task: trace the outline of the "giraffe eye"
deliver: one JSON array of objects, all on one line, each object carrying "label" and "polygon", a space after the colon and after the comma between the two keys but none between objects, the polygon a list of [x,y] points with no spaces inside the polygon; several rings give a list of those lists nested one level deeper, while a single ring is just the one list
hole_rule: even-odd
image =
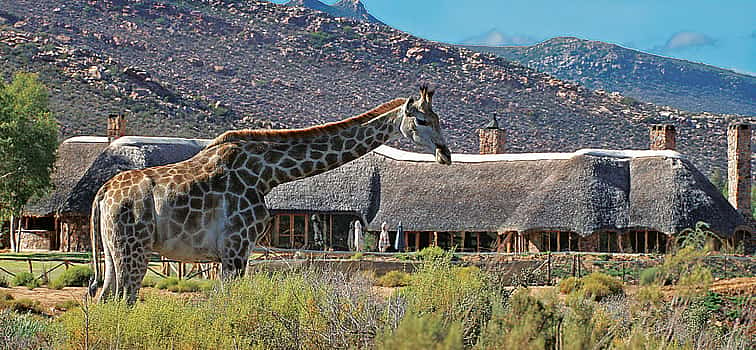
[{"label": "giraffe eye", "polygon": [[427,126],[428,124],[429,123],[425,120],[418,118],[415,119],[417,124],[423,126]]}]

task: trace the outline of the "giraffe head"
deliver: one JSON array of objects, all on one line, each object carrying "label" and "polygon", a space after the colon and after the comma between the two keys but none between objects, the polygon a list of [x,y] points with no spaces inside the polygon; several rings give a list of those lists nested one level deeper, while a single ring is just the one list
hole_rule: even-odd
[{"label": "giraffe head", "polygon": [[438,163],[446,165],[451,164],[451,154],[445,142],[440,126],[440,121],[438,116],[432,109],[432,99],[434,91],[429,89],[425,84],[420,87],[420,100],[415,100],[413,96],[408,98],[402,107],[403,116],[400,128],[403,135],[411,140],[416,144],[427,149],[429,151],[435,153],[435,158]]}]

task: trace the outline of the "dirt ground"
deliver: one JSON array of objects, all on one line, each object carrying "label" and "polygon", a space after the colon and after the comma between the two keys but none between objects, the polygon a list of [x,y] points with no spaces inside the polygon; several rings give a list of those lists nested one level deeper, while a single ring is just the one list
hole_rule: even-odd
[{"label": "dirt ground", "polygon": [[[0,288],[0,293],[4,293],[12,295],[15,299],[28,298],[39,302],[42,310],[51,315],[57,315],[65,311],[56,308],[56,305],[69,300],[78,301],[82,301],[87,291],[87,287],[67,287],[60,290],[50,289],[42,287],[31,290],[25,287],[13,287],[11,288]],[[745,278],[735,278],[715,281],[710,289],[711,291],[728,295],[756,295],[756,277],[749,277]],[[380,287],[375,286],[374,291],[379,295],[388,297],[394,292],[394,288]],[[161,293],[175,295],[177,294],[168,291],[151,288],[145,288],[139,293],[143,296],[146,293]],[[554,287],[534,287],[533,294],[545,293]],[[626,290],[631,295],[636,288],[631,286]],[[185,293],[182,297],[191,297]]]}]

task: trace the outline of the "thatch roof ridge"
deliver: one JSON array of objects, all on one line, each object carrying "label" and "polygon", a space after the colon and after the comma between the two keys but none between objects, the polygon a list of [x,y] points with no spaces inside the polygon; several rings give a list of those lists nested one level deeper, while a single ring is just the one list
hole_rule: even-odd
[{"label": "thatch roof ridge", "polygon": [[[558,160],[563,160],[570,159],[576,156],[585,155],[600,157],[623,158],[646,158],[651,157],[678,158],[685,158],[682,154],[672,150],[618,150],[596,149],[581,149],[574,152],[526,153],[480,154],[452,154],[453,162],[471,163],[515,161]],[[374,152],[386,157],[397,160],[419,162],[435,162],[435,157],[431,154],[410,152],[383,145],[375,149]]]}]

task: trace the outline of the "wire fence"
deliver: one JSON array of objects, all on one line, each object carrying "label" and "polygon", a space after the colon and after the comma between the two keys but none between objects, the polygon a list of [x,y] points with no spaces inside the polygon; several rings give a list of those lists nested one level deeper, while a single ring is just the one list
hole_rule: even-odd
[{"label": "wire fence", "polygon": [[[476,265],[487,271],[499,273],[502,283],[509,285],[551,285],[564,278],[572,276],[580,277],[595,272],[602,272],[615,277],[628,284],[638,284],[642,270],[664,263],[664,256],[649,254],[619,254],[561,252],[553,253],[454,253],[454,263],[461,265]],[[281,267],[301,266],[302,261],[312,265],[333,265],[338,262],[342,267],[354,270],[371,270],[382,274],[389,270],[413,271],[419,263],[416,253],[393,253],[333,251],[298,250],[260,247],[255,249],[250,258],[250,265],[257,270],[274,265]],[[93,263],[91,253],[70,253],[43,252],[39,253],[0,253],[0,275],[6,274],[12,277],[21,271],[26,271],[45,280],[52,272],[78,265]],[[154,255],[150,257],[149,270],[159,278],[176,277],[180,279],[202,278],[215,279],[220,275],[220,264],[208,261],[182,262]],[[700,262],[710,269],[716,279],[756,276],[756,256],[713,255],[700,258]],[[101,271],[104,271],[104,263],[100,257]]]}]

